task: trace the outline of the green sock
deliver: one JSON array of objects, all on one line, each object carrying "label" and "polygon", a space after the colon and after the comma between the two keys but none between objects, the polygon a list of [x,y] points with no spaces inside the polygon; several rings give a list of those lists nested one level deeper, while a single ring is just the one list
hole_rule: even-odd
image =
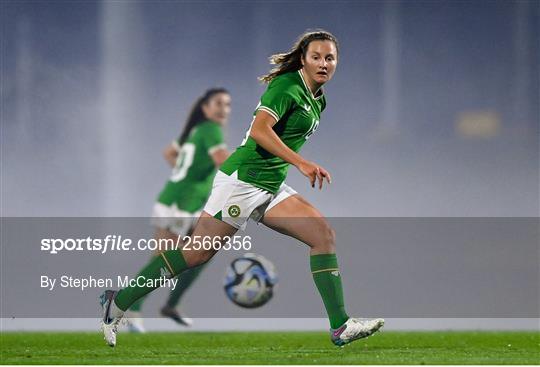
[{"label": "green sock", "polygon": [[[136,312],[140,312],[145,299],[146,299],[146,296],[143,296],[133,303],[129,308],[129,310]],[[157,256],[152,256],[152,257],[145,267],[151,263]],[[142,275],[143,268],[137,275],[138,276]]]},{"label": "green sock", "polygon": [[[147,279],[159,280],[165,276],[161,274],[168,274],[167,278],[171,278],[187,269],[187,265],[181,251],[177,250],[169,250],[155,257],[146,267],[142,269],[139,275]],[[114,301],[117,307],[123,311],[127,310],[132,304],[142,297],[158,287],[142,286],[135,285],[120,290]]]},{"label": "green sock", "polygon": [[346,322],[349,317],[345,311],[342,285],[337,260],[336,254],[320,254],[310,256],[310,266],[314,281],[320,294],[326,309],[332,330],[338,328]]},{"label": "green sock", "polygon": [[181,298],[187,290],[195,280],[205,266],[204,264],[188,269],[178,276],[178,280],[177,287],[171,291],[168,299],[166,305],[172,308],[176,307],[179,303]]}]

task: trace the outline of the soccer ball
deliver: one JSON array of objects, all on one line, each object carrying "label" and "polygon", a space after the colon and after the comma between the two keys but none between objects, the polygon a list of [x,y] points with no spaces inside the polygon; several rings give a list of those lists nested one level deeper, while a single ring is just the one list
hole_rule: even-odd
[{"label": "soccer ball", "polygon": [[277,275],[273,264],[268,260],[260,255],[252,253],[246,253],[241,257],[236,259],[227,267],[224,282],[224,287],[226,295],[232,302],[241,307],[248,308],[256,308],[265,304],[272,298],[274,288],[277,284]]}]

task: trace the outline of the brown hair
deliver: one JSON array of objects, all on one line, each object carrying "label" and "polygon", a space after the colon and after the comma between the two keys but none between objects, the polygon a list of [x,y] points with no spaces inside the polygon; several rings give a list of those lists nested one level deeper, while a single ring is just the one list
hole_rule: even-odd
[{"label": "brown hair", "polygon": [[304,32],[297,40],[289,51],[285,53],[279,53],[272,55],[269,59],[271,64],[276,66],[267,74],[259,77],[259,80],[263,82],[268,83],[277,76],[289,72],[298,70],[302,68],[302,64],[301,60],[306,54],[309,45],[312,41],[321,40],[328,40],[333,42],[339,53],[339,48],[337,38],[329,32],[321,29],[316,29],[316,30]]}]

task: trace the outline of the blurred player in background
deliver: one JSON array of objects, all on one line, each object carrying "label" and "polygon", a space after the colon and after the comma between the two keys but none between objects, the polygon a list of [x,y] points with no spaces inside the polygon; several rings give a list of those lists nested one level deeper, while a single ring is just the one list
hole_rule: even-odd
[{"label": "blurred player in background", "polygon": [[[327,311],[330,324],[330,338],[335,345],[342,346],[355,340],[369,336],[381,328],[385,322],[381,319],[363,320],[349,317],[345,310],[341,278],[335,251],[335,237],[333,229],[321,213],[306,200],[284,183],[289,166],[293,165],[308,179],[312,188],[316,185],[321,189],[325,180],[330,184],[331,178],[330,173],[320,165],[306,159],[297,153],[306,141],[317,130],[321,113],[327,106],[322,86],[332,78],[338,62],[338,41],[333,35],[325,31],[304,32],[289,52],[273,55],[270,60],[277,66],[260,79],[269,84],[254,113],[254,118],[243,142],[223,164],[215,177],[211,195],[191,236],[207,236],[224,242],[240,229],[244,229],[249,218],[259,221],[274,230],[300,240],[310,247],[310,266],[314,281]],[[106,342],[113,347],[116,343],[117,327],[124,313],[135,301],[156,288],[149,286],[132,286],[118,291],[106,291],[101,297],[103,312],[102,329]],[[195,251],[183,251],[173,250],[164,252],[140,273],[147,279],[162,279],[162,274],[169,272],[174,276],[208,261],[218,250],[213,249],[203,249]]]},{"label": "blurred player in background", "polygon": [[[164,149],[164,157],[173,169],[170,178],[159,195],[153,209],[152,223],[156,228],[155,239],[171,239],[176,242],[177,236],[186,236],[190,234],[209,196],[217,168],[226,160],[229,155],[224,139],[223,128],[227,123],[231,110],[231,97],[227,90],[222,88],[208,89],[194,104],[188,117],[181,135]],[[161,309],[161,315],[168,317],[180,324],[186,326],[191,326],[192,320],[181,313],[177,307],[182,296],[198,276],[205,264],[201,264],[182,273],[179,277],[176,288],[172,290],[166,303]],[[128,326],[131,332],[145,332],[143,321],[140,313],[145,297],[141,297],[131,306],[127,315]],[[160,250],[155,255],[159,256]]]}]

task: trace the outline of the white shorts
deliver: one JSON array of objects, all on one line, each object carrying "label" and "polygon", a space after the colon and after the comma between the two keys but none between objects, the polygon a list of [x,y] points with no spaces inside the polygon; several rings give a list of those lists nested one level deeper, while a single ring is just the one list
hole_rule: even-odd
[{"label": "white shorts", "polygon": [[214,178],[212,192],[203,210],[212,216],[219,218],[220,211],[222,213],[220,219],[238,229],[245,230],[249,218],[259,222],[264,215],[268,211],[276,205],[287,198],[297,193],[294,189],[283,183],[275,195],[269,192],[242,181],[237,178],[237,173],[235,172],[229,176],[219,170]]},{"label": "white shorts", "polygon": [[188,234],[190,229],[195,225],[201,213],[201,210],[195,213],[191,213],[178,209],[177,205],[174,203],[170,206],[157,202],[154,204],[151,222],[155,227],[168,230],[177,235],[184,236]]}]

